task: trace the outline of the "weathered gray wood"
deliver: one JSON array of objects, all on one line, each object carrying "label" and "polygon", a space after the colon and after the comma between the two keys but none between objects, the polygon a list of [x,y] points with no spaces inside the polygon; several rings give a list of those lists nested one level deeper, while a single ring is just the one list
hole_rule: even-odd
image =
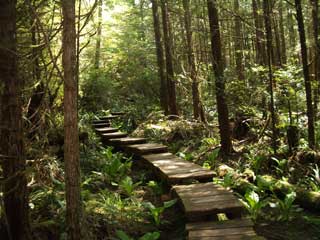
[{"label": "weathered gray wood", "polygon": [[215,222],[211,221],[205,222],[187,223],[186,226],[186,230],[189,231],[198,230],[217,229],[240,228],[238,227],[253,227],[254,224],[253,223],[250,219],[234,219],[236,220],[217,221]]},{"label": "weathered gray wood", "polygon": [[127,138],[110,139],[109,142],[116,146],[120,146],[136,144],[142,144],[146,143],[146,138],[137,138],[125,137]]},{"label": "weathered gray wood", "polygon": [[106,133],[110,133],[117,132],[118,130],[118,128],[105,127],[103,128],[96,128],[95,131],[101,134]]},{"label": "weathered gray wood", "polygon": [[201,217],[212,216],[220,213],[224,213],[233,217],[240,217],[244,209],[242,204],[231,192],[217,186],[212,183],[207,183],[203,184],[199,183],[199,184],[176,186],[173,187],[173,194],[177,196],[184,211],[188,220],[192,221],[201,219]]},{"label": "weathered gray wood", "polygon": [[95,123],[91,125],[95,128],[97,128],[110,127],[110,123],[106,122],[104,123]]},{"label": "weathered gray wood", "polygon": [[125,112],[111,112],[111,115],[118,116],[122,116],[126,114]]},{"label": "weathered gray wood", "polygon": [[164,160],[174,158],[176,158],[176,155],[173,154],[168,152],[163,152],[165,153],[150,154],[146,155],[142,155],[141,158],[147,161],[151,162],[157,160]]},{"label": "weathered gray wood", "polygon": [[238,219],[234,220],[230,220],[217,222],[209,221],[211,222],[205,222],[189,223],[185,226],[188,233],[188,239],[201,240],[217,239],[228,240],[244,240],[251,239],[262,240],[265,238],[258,237],[254,231],[252,221],[248,219]]},{"label": "weathered gray wood", "polygon": [[109,121],[103,120],[93,120],[92,123],[95,124],[105,123],[109,123]]},{"label": "weathered gray wood", "polygon": [[161,144],[151,143],[147,143],[145,144],[141,144],[129,145],[125,147],[125,149],[126,151],[140,156],[143,155],[151,153],[162,153],[167,151],[167,146]]},{"label": "weathered gray wood", "polygon": [[106,116],[100,117],[100,120],[111,120],[119,118],[117,117],[119,116],[114,116],[110,115],[112,116]]},{"label": "weathered gray wood", "polygon": [[119,132],[115,132],[111,133],[104,133],[101,135],[104,140],[107,140],[119,138],[123,138],[127,136],[127,133]]}]

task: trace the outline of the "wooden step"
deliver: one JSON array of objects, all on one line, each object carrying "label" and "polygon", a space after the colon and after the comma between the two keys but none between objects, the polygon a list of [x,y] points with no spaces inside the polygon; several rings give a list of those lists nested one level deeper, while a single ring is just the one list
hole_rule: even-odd
[{"label": "wooden step", "polygon": [[102,123],[95,123],[91,125],[95,128],[99,128],[110,127],[110,123],[106,122]]},{"label": "wooden step", "polygon": [[119,138],[123,138],[127,136],[127,133],[119,132],[114,132],[112,133],[104,133],[100,136],[102,136],[102,139],[107,140]]},{"label": "wooden step", "polygon": [[93,120],[92,123],[95,124],[105,123],[109,123],[109,121],[103,120]]},{"label": "wooden step", "polygon": [[224,213],[230,218],[240,217],[244,211],[244,206],[236,196],[230,191],[220,186],[216,185],[212,183],[197,183],[199,184],[186,185],[174,186],[172,189],[172,194],[180,200],[180,203],[189,221],[197,221],[205,218],[209,218],[214,216],[220,213]]},{"label": "wooden step", "polygon": [[119,117],[117,116],[109,115],[111,116],[106,116],[100,117],[100,120],[111,120],[116,119]]},{"label": "wooden step", "polygon": [[106,133],[110,133],[117,132],[118,130],[118,128],[105,127],[103,128],[96,128],[95,131],[101,134]]},{"label": "wooden step", "polygon": [[156,157],[153,155],[145,155],[141,157],[149,164],[147,165],[157,168],[160,177],[165,180],[171,185],[176,184],[189,182],[193,180],[203,181],[208,182],[206,181],[211,181],[214,175],[212,171],[205,169],[198,165],[187,161],[177,157],[172,156],[159,158],[158,156]]},{"label": "wooden step", "polygon": [[120,146],[136,144],[142,144],[146,143],[147,139],[145,138],[137,138],[128,137],[124,138],[110,139],[109,141],[111,144]]},{"label": "wooden step", "polygon": [[168,152],[167,151],[167,146],[161,144],[151,143],[147,143],[145,144],[141,144],[129,145],[125,147],[125,150],[131,153],[141,156],[145,154],[158,153]]},{"label": "wooden step", "polygon": [[247,219],[238,219],[234,220],[230,220],[217,222],[205,222],[189,223],[185,226],[188,233],[188,239],[191,240],[263,240],[264,238],[257,236],[253,228],[253,224],[251,220]]},{"label": "wooden step", "polygon": [[111,115],[118,116],[122,116],[126,114],[125,112],[111,112]]}]

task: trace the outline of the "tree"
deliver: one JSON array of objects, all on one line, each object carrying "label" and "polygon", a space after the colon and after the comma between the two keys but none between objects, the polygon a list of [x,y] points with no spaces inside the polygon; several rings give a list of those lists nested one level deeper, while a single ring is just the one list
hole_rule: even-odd
[{"label": "tree", "polygon": [[67,210],[66,217],[68,232],[68,239],[73,240],[77,240],[81,239],[81,230],[80,225],[81,213],[80,190],[80,175],[79,152],[78,116],[77,113],[77,98],[78,94],[77,90],[76,65],[76,40],[75,17],[75,0],[67,0],[62,1],[63,21],[63,52],[64,84],[64,151],[65,171],[66,193],[66,198]]},{"label": "tree", "polygon": [[272,34],[271,19],[271,15],[270,2],[267,0],[263,0],[263,8],[265,24],[266,33],[267,51],[268,74],[269,79],[269,83],[270,105],[271,118],[272,132],[272,145],[274,152],[276,152],[278,147],[278,136],[276,126],[276,116],[274,104],[274,87],[272,63],[273,56],[272,51]]},{"label": "tree", "polygon": [[172,48],[173,48],[171,31],[170,30],[170,19],[168,9],[168,5],[167,0],[161,0],[162,20],[164,37],[164,41],[166,57],[166,68],[167,80],[168,96],[169,114],[176,115],[178,115],[178,112],[176,100],[176,86],[174,77],[173,58]]},{"label": "tree", "polygon": [[238,78],[240,81],[244,81],[245,77],[244,74],[243,57],[243,53],[242,34],[242,28],[240,19],[239,15],[240,13],[240,9],[239,0],[234,0],[234,10],[236,14],[235,19],[234,17],[235,27],[235,39],[234,39],[236,67],[236,71],[238,76]]},{"label": "tree", "polygon": [[317,0],[310,0],[310,1],[312,8],[312,15],[313,31],[314,51],[314,77],[317,88],[314,92],[315,92],[314,102],[315,116],[317,116],[318,106],[319,97],[320,93],[320,40],[319,33],[320,35],[320,30],[319,17],[320,19],[319,12],[319,4]]},{"label": "tree", "polygon": [[221,146],[221,153],[225,156],[230,154],[232,150],[232,145],[230,129],[229,122],[229,117],[228,106],[226,102],[225,95],[224,69],[221,49],[221,41],[219,23],[219,18],[215,0],[207,0],[210,30],[211,39],[212,55],[212,61],[213,69],[215,77],[215,86],[217,107]]},{"label": "tree", "polygon": [[151,0],[152,4],[153,19],[155,38],[156,47],[157,59],[158,69],[158,73],[160,80],[160,104],[166,115],[168,114],[168,93],[167,84],[165,76],[165,66],[163,49],[160,25],[159,13],[158,0]]},{"label": "tree", "polygon": [[4,199],[4,207],[7,224],[8,239],[15,240],[27,240],[31,239],[28,211],[28,195],[26,173],[26,162],[23,137],[22,106],[21,98],[23,86],[21,80],[18,76],[17,57],[16,18],[16,1],[12,0],[0,1],[0,93],[1,97],[0,102],[0,162],[2,166],[4,181],[3,193]]},{"label": "tree", "polygon": [[[193,33],[191,27],[191,17],[190,4],[190,0],[183,0],[184,16],[185,28],[187,43],[187,49],[188,61],[190,69],[190,77],[192,81],[192,86],[193,106],[193,110],[194,118],[197,119],[200,117],[201,113],[201,104],[199,90],[199,85],[197,76],[197,72],[195,58],[193,48]],[[202,120],[204,120],[203,118],[202,116]]]},{"label": "tree", "polygon": [[94,66],[96,70],[98,70],[100,66],[100,62],[101,48],[101,44],[102,26],[102,10],[103,4],[102,0],[98,0],[98,20],[97,33],[96,48],[95,55],[95,59]]},{"label": "tree", "polygon": [[297,20],[300,39],[301,51],[301,55],[303,68],[304,80],[305,84],[306,104],[307,108],[308,126],[308,143],[310,148],[314,149],[315,147],[315,139],[314,118],[314,111],[312,101],[312,90],[308,64],[308,55],[306,42],[306,38],[302,11],[301,0],[295,0],[295,5],[297,16]]}]

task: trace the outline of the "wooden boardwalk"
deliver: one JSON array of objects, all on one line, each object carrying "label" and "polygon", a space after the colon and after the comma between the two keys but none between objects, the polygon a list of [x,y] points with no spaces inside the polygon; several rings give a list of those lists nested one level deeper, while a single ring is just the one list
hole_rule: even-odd
[{"label": "wooden boardwalk", "polygon": [[[187,220],[186,229],[189,240],[228,240],[265,239],[257,236],[253,228],[253,224],[250,220],[243,218],[245,212],[242,204],[232,191],[226,189],[221,186],[212,184],[213,172],[198,165],[178,157],[168,152],[167,146],[155,143],[147,143],[146,138],[133,138],[115,128],[110,127],[110,121],[120,117],[125,114],[119,112],[93,121],[92,125],[100,136],[105,144],[113,146],[117,149],[133,155],[142,163],[153,171],[157,177],[167,182],[169,186],[172,186],[171,191],[172,197],[177,198],[181,207],[185,214]],[[230,220],[222,221],[218,221],[218,214],[224,214]]]}]

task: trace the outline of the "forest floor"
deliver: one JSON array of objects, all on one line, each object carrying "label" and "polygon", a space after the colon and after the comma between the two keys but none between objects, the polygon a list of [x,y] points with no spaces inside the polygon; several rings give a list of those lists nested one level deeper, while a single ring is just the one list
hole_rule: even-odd
[{"label": "forest floor", "polygon": [[[253,219],[257,233],[269,240],[315,240],[320,238],[320,222],[319,207],[307,210],[301,207],[297,200],[298,192],[293,188],[286,192],[279,191],[274,187],[279,182],[266,183],[266,176],[313,192],[317,203],[320,192],[320,184],[317,179],[319,171],[317,154],[301,149],[299,154],[292,156],[287,154],[285,148],[276,155],[272,154],[267,136],[257,141],[250,141],[246,139],[256,135],[256,130],[261,126],[252,126],[244,139],[234,141],[237,154],[226,162],[219,158],[219,147],[218,134],[216,126],[193,122],[180,118],[173,121],[168,119],[159,113],[153,113],[134,130],[130,135],[147,137],[151,141],[159,142],[168,145],[171,152],[184,159],[198,164],[210,169],[215,172],[214,182],[235,191],[247,207],[248,215]],[[92,116],[83,120],[81,131],[88,133],[88,138],[81,142],[80,155],[82,174],[82,200],[84,211],[83,218],[86,223],[84,227],[85,239],[96,240],[110,239],[129,240],[137,239],[142,240],[153,239],[172,240],[186,239],[184,215],[177,204],[164,205],[170,202],[168,187],[157,179],[151,171],[135,164],[133,159],[103,146],[91,127]],[[64,217],[65,213],[64,186],[61,136],[63,131],[61,125],[61,131],[53,130],[54,135],[50,135],[50,147],[46,148],[46,154],[37,152],[38,159],[29,163],[32,168],[30,187],[30,203],[32,224],[35,234],[35,239],[43,240],[48,239],[58,240],[65,239],[66,233]],[[113,127],[120,127],[126,130],[126,125],[120,122],[115,122]]]}]

